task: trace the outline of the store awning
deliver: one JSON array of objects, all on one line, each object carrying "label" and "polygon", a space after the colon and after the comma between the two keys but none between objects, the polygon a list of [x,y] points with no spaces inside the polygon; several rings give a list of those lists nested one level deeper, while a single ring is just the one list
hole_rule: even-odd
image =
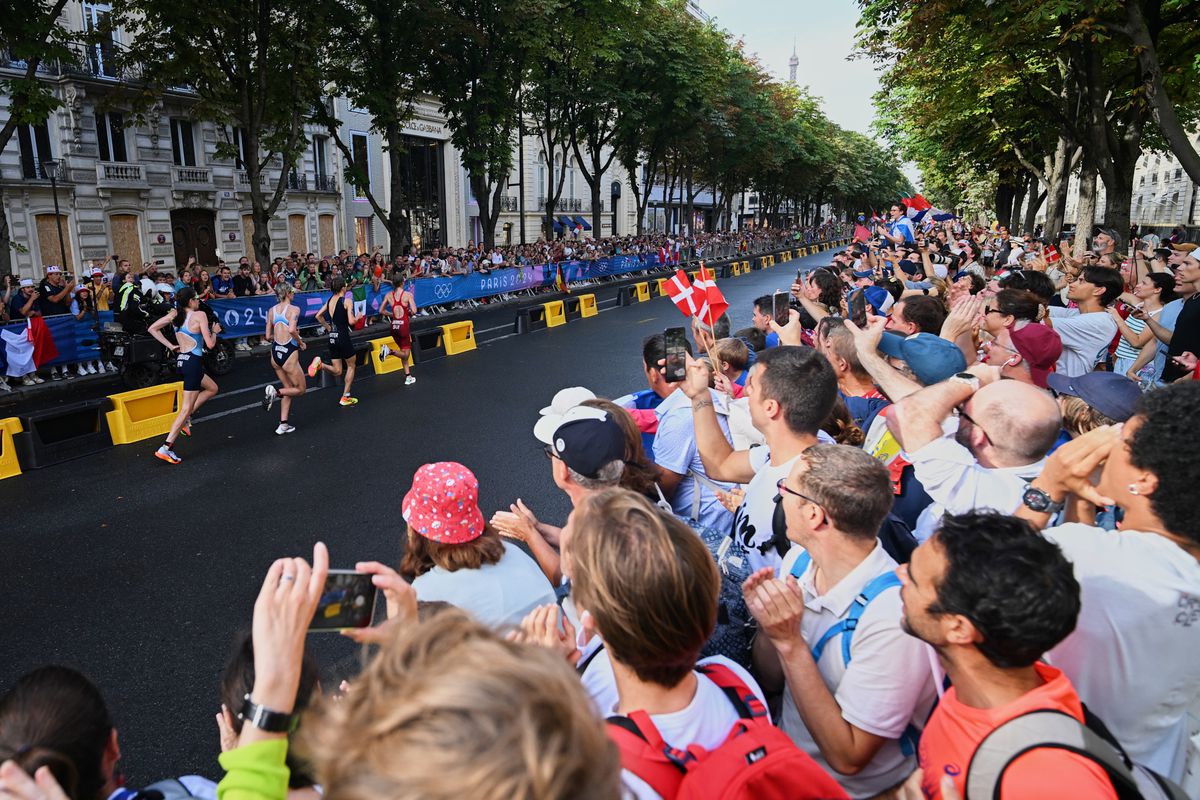
[{"label": "store awning", "polygon": [[577,215],[573,217],[576,224],[580,226],[585,230],[592,230],[592,226],[582,217]]},{"label": "store awning", "polygon": [[564,226],[560,220],[561,219],[552,219],[552,226],[554,231],[559,233],[563,232]]},{"label": "store awning", "polygon": [[575,230],[576,224],[572,221],[570,217],[560,216],[557,221],[565,228],[569,230]]}]

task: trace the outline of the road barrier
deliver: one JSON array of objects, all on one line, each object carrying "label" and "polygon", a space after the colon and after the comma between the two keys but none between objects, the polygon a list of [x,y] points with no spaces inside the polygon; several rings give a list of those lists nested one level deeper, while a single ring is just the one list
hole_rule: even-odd
[{"label": "road barrier", "polygon": [[561,326],[567,324],[564,305],[562,300],[548,302],[543,304],[545,311],[545,323],[547,328],[551,328]]},{"label": "road barrier", "polygon": [[669,294],[666,289],[666,285],[671,278],[659,278],[655,280],[656,291],[658,296],[665,296]]},{"label": "road barrier", "polygon": [[20,419],[15,417],[0,419],[0,480],[16,476],[22,472],[16,450],[14,435],[23,431]]},{"label": "road barrier", "polygon": [[444,346],[442,329],[440,327],[424,331],[414,331],[411,335],[413,346],[413,356],[418,363],[434,360],[445,357],[446,351]]},{"label": "road barrier", "polygon": [[406,359],[395,357],[382,358],[380,354],[380,348],[385,345],[398,354],[398,346],[392,337],[388,336],[375,339],[369,341],[370,349],[370,361],[376,374],[385,374],[402,370],[406,360],[410,368],[413,363],[413,358],[411,350]]},{"label": "road barrier", "polygon": [[445,351],[447,355],[455,355],[475,350],[476,342],[474,334],[473,321],[465,320],[441,326]]},{"label": "road barrier", "polygon": [[108,396],[114,408],[105,415],[113,446],[129,444],[157,436],[165,436],[169,431],[183,400],[183,382],[176,382],[154,386]]},{"label": "road barrier", "polygon": [[648,282],[640,282],[635,285],[637,302],[645,302],[649,301],[651,296]]},{"label": "road barrier", "polygon": [[595,294],[578,295],[580,316],[584,318],[592,317],[598,315],[598,308]]},{"label": "road barrier", "polygon": [[102,451],[113,445],[104,411],[110,402],[106,397],[18,415],[23,430],[13,436],[17,454],[23,469],[38,469]]}]

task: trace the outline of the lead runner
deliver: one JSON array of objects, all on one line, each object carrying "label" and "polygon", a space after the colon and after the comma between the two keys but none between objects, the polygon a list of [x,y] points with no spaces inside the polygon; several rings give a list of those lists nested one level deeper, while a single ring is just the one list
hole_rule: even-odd
[{"label": "lead runner", "polygon": [[411,337],[411,317],[417,313],[414,296],[404,288],[402,281],[385,296],[381,306],[381,313],[391,315],[391,334],[398,348],[398,353],[385,344],[380,349],[380,358],[385,359],[392,355],[401,359],[406,377],[405,385],[415,384],[416,378],[410,373]]}]

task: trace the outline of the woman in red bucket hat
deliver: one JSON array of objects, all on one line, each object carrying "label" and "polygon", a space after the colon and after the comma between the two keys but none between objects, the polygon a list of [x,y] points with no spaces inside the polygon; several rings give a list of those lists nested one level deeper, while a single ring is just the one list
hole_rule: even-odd
[{"label": "woman in red bucket hat", "polygon": [[402,504],[402,515],[407,524],[407,546],[400,570],[410,581],[420,601],[442,601],[466,610],[481,621],[492,626],[519,625],[527,613],[538,606],[556,602],[553,588],[533,560],[516,546],[502,539],[496,529],[486,522],[478,506],[478,481],[470,470],[457,462],[438,462],[420,466]]}]

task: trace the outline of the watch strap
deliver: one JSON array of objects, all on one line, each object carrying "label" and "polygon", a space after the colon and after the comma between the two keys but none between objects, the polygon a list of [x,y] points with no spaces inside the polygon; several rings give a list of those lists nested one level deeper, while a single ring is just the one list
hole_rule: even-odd
[{"label": "watch strap", "polygon": [[290,733],[294,731],[297,725],[299,716],[293,713],[286,713],[273,710],[252,701],[249,694],[245,694],[242,708],[238,716],[244,723],[248,723],[268,733]]}]

